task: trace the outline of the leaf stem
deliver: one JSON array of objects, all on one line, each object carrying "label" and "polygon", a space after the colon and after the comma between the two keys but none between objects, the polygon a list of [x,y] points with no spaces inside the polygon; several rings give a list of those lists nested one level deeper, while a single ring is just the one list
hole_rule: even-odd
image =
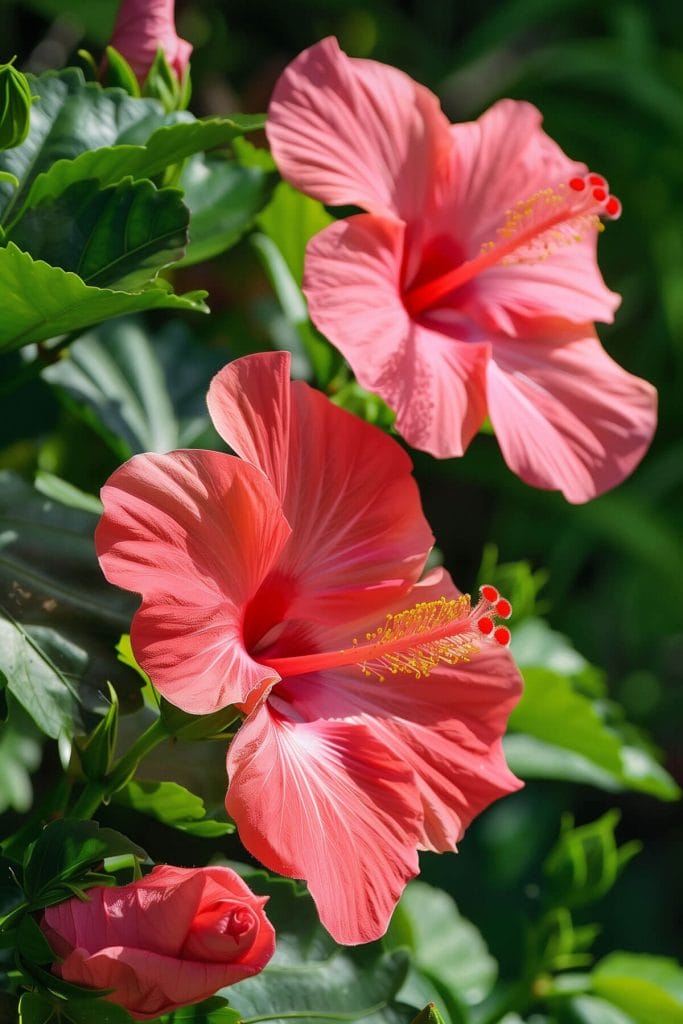
[{"label": "leaf stem", "polygon": [[103,802],[107,802],[114,793],[125,785],[134,774],[141,760],[155,747],[169,737],[169,733],[161,718],[157,718],[153,724],[141,734],[126,753],[114,766],[110,773],[101,780],[92,780],[88,782],[69,813],[70,817],[89,819]]}]

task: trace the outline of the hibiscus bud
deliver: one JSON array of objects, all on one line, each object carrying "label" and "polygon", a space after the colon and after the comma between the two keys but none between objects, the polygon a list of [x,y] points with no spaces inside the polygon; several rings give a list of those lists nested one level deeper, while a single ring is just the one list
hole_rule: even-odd
[{"label": "hibiscus bud", "polygon": [[185,77],[192,49],[191,44],[179,37],[176,32],[174,18],[174,0],[122,0],[110,43],[126,60],[142,86],[147,77],[160,49],[167,64],[176,77],[178,83],[182,83]]},{"label": "hibiscus bud", "polygon": [[0,64],[0,150],[16,147],[26,139],[30,126],[30,115],[32,100],[30,88],[26,77],[13,66],[14,57],[8,64]]},{"label": "hibiscus bud", "polygon": [[40,926],[61,961],[53,965],[53,972],[65,981],[94,988],[112,990],[104,999],[124,1007],[137,1020],[149,1020],[174,1009],[204,1000],[226,985],[234,984],[261,971],[274,952],[275,933],[263,910],[266,898],[255,895],[233,870],[223,867],[188,869],[161,865],[144,878],[123,887],[94,887],[88,890],[86,902],[74,898],[46,909]]}]

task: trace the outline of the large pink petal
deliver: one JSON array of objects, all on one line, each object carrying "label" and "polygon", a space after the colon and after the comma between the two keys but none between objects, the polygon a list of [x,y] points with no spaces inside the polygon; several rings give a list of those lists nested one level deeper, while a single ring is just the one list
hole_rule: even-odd
[{"label": "large pink petal", "polygon": [[485,417],[485,369],[489,347],[476,341],[458,342],[453,335],[467,338],[472,329],[462,318],[442,323],[412,320],[401,300],[401,273],[405,227],[396,221],[362,214],[331,225],[313,239],[308,248],[304,285],[312,318],[320,330],[340,349],[349,362],[362,386],[381,395],[397,414],[396,428],[410,444],[442,458],[462,454]]},{"label": "large pink petal", "polygon": [[451,145],[447,121],[434,95],[398,70],[372,61],[347,58],[333,38],[327,38],[304,51],[289,65],[277,83],[268,111],[267,135],[281,174],[300,190],[330,205],[356,205],[375,213],[393,213],[408,221],[421,217],[441,171],[446,169]]},{"label": "large pink petal", "polygon": [[527,102],[504,99],[493,105],[476,121],[451,125],[450,129],[453,142],[453,185],[448,198],[449,228],[457,238],[468,244],[467,259],[476,256],[482,244],[496,238],[496,229],[502,224],[506,214],[518,201],[528,199],[538,191],[586,172],[586,165],[568,158],[560,148],[541,128],[542,117],[537,108]]},{"label": "large pink petal", "polygon": [[[492,802],[521,786],[506,766],[501,744],[509,715],[521,694],[522,680],[510,654],[492,641],[482,640],[479,651],[468,660],[452,666],[440,665],[425,678],[387,672],[385,682],[363,674],[360,668],[337,669],[281,681],[272,696],[291,708],[291,714],[307,721],[350,718],[363,721],[375,737],[413,770],[421,802],[423,821],[421,846],[439,851],[452,850],[473,818]],[[396,613],[419,602],[453,598],[458,594],[444,570],[435,570],[389,611]],[[382,622],[367,621],[352,628],[363,636],[366,629],[375,630]],[[341,633],[335,638],[339,647],[350,647],[350,632],[343,638]]]},{"label": "large pink petal", "polygon": [[[502,99],[474,122],[454,125],[451,130],[454,143],[453,154],[452,190],[431,224],[431,234],[438,236],[445,222],[462,248],[463,258],[474,259],[484,246],[497,243],[510,210],[550,188],[556,189],[587,170],[584,164],[571,160],[541,128],[541,113],[529,103]],[[584,225],[575,232],[581,240],[553,244],[537,259],[506,260],[478,276],[467,298],[456,292],[451,300],[484,326],[503,331],[510,330],[510,314],[555,315],[579,324],[595,320],[610,322],[621,299],[606,287],[596,260],[597,226]]]},{"label": "large pink petal", "polygon": [[338,942],[352,944],[374,940],[384,933],[394,907],[407,881],[418,872],[416,847],[419,840],[419,803],[412,772],[362,724],[326,721],[306,722],[289,720],[275,709],[275,696],[244,722],[228,752],[229,787],[226,807],[238,826],[240,837],[247,849],[270,869],[287,876],[306,879],[324,925]]},{"label": "large pink petal", "polygon": [[278,491],[293,534],[276,563],[277,584],[269,580],[266,597],[272,603],[273,587],[288,589],[287,615],[318,619],[355,613],[359,605],[376,608],[418,579],[433,538],[422,513],[418,491],[411,474],[411,462],[401,447],[380,431],[332,404],[326,397],[302,383],[287,384],[289,354],[266,354],[246,357],[229,364],[211,383],[209,402],[212,418],[223,437],[240,455],[262,469]]},{"label": "large pink petal", "polygon": [[656,390],[647,382],[626,372],[609,357],[589,327],[570,329],[558,323],[529,325],[529,336],[496,343],[488,371],[488,395],[491,419],[506,462],[523,480],[536,487],[562,491],[569,502],[582,503],[617,485],[634,470],[650,444],[656,425]]},{"label": "large pink petal", "polygon": [[273,681],[274,674],[252,660],[243,646],[242,625],[245,606],[258,589],[287,540],[290,531],[272,487],[259,471],[231,456],[207,451],[181,451],[163,455],[138,455],[114,473],[101,491],[105,511],[94,538],[102,569],[110,582],[143,595],[143,604],[133,620],[131,639],[136,657],[161,692],[176,705],[192,713],[207,713],[245,699],[251,691]]}]

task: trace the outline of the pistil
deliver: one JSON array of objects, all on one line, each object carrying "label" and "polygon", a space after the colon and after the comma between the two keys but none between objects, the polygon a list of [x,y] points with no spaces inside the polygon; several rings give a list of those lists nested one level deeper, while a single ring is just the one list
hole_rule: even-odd
[{"label": "pistil", "polygon": [[403,302],[411,316],[416,316],[484,271],[500,263],[539,262],[559,247],[581,240],[586,228],[600,225],[599,216],[617,219],[621,212],[621,202],[609,193],[607,182],[602,176],[591,173],[561,184],[555,188],[546,188],[519,202],[507,212],[503,223],[497,230],[498,239],[484,243],[478,256],[452,268],[440,276],[404,293]]},{"label": "pistil", "polygon": [[388,614],[383,622],[362,638],[354,638],[350,647],[341,650],[307,655],[259,660],[283,678],[355,665],[365,676],[374,676],[383,682],[387,674],[408,674],[418,679],[426,677],[440,664],[454,665],[475,656],[486,642],[506,646],[511,638],[507,627],[497,624],[497,618],[508,618],[512,611],[511,604],[493,587],[488,585],[481,588],[479,601],[473,609],[469,595],[462,595],[454,599],[441,598],[427,602],[421,602],[401,612]]}]

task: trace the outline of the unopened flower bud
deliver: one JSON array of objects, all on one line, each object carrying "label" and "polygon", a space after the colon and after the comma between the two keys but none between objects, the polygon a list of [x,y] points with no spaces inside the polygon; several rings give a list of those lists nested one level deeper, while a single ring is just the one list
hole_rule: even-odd
[{"label": "unopened flower bud", "polygon": [[13,66],[14,57],[8,64],[0,64],[0,150],[16,147],[26,139],[30,126],[30,114],[32,102],[31,92],[27,78]]}]

